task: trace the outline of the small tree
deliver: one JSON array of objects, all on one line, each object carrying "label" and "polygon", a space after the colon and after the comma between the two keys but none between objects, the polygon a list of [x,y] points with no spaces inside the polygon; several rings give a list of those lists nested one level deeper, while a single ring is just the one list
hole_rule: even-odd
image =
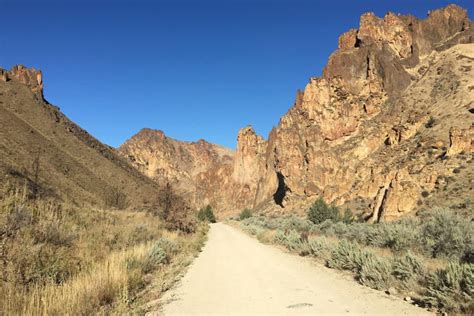
[{"label": "small tree", "polygon": [[109,188],[108,188],[105,193],[105,203],[107,207],[115,208],[120,209],[124,209],[128,206],[127,195],[120,190],[120,188],[114,186]]},{"label": "small tree", "polygon": [[197,216],[200,221],[207,221],[213,223],[217,222],[216,221],[216,218],[213,212],[212,206],[208,205],[205,207],[200,209],[198,212]]},{"label": "small tree", "polygon": [[319,224],[327,220],[331,220],[335,222],[340,220],[339,211],[337,207],[333,205],[329,205],[320,197],[309,209],[307,215],[308,220],[309,220],[315,224]]},{"label": "small tree", "polygon": [[195,232],[196,226],[195,220],[189,215],[190,208],[185,201],[172,190],[171,184],[167,183],[160,193],[158,201],[159,206],[162,210],[161,214],[161,218],[165,221],[165,228],[172,230],[179,230],[186,233],[191,233]]},{"label": "small tree", "polygon": [[242,220],[252,217],[253,215],[251,210],[246,208],[246,209],[243,210],[239,215],[239,220]]}]

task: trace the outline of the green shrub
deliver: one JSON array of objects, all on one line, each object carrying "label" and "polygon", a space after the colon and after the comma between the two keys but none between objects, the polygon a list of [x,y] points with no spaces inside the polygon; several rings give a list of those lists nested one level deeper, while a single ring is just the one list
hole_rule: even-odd
[{"label": "green shrub", "polygon": [[167,263],[168,259],[168,257],[165,251],[161,246],[160,244],[156,243],[150,251],[148,255],[148,260],[151,264],[156,265],[158,265],[162,263]]},{"label": "green shrub", "polygon": [[463,218],[448,211],[436,211],[425,213],[421,218],[409,219],[402,219],[397,221],[377,224],[357,223],[346,224],[342,222],[335,222],[332,220],[327,220],[310,228],[311,231],[359,242],[361,244],[385,248],[389,248],[394,251],[399,252],[411,250],[416,250],[422,252],[431,257],[444,257],[460,259],[466,262],[472,262],[474,257],[474,243],[473,239],[474,233],[474,222],[464,220]]},{"label": "green shrub", "polygon": [[428,282],[427,289],[423,298],[424,302],[432,306],[438,307],[450,311],[467,311],[473,306],[471,306],[474,293],[474,264],[462,264],[458,262],[450,262],[446,268],[438,270],[428,278]]},{"label": "green shrub", "polygon": [[308,220],[315,224],[319,224],[327,220],[338,221],[339,219],[339,212],[338,208],[332,205],[328,205],[321,197],[309,208],[307,215]]},{"label": "green shrub", "polygon": [[423,263],[421,259],[417,257],[410,252],[409,252],[404,256],[395,258],[392,267],[392,274],[396,278],[402,281],[407,282],[415,279],[419,279],[423,277],[425,273],[425,268]]},{"label": "green shrub", "polygon": [[433,257],[448,257],[460,259],[466,256],[468,252],[472,251],[473,238],[474,234],[474,222],[465,220],[465,219],[448,211],[435,211],[425,219],[421,232],[421,241],[426,252]]},{"label": "green shrub", "polygon": [[289,230],[294,230],[298,232],[309,231],[312,225],[312,222],[308,220],[294,215],[287,216],[289,217],[284,218],[280,225],[282,229]]},{"label": "green shrub", "polygon": [[401,220],[397,222],[376,224],[369,228],[370,232],[367,236],[366,244],[374,246],[389,248],[395,251],[404,251],[413,247],[419,239],[419,229],[413,225],[412,220]]},{"label": "green shrub", "polygon": [[327,267],[334,268],[342,270],[348,270],[356,272],[361,268],[362,262],[366,259],[365,255],[357,244],[346,240],[342,240],[335,249],[331,252],[331,256],[327,261]]},{"label": "green shrub", "polygon": [[158,265],[162,264],[166,264],[170,263],[171,259],[180,251],[180,247],[175,242],[163,237],[155,242],[148,255],[144,264],[143,268],[144,272],[148,273],[154,270]]},{"label": "green shrub", "polygon": [[253,215],[251,210],[249,209],[244,209],[239,215],[239,220],[242,220],[252,217],[252,215]]},{"label": "green shrub", "polygon": [[266,217],[262,216],[253,216],[242,220],[241,226],[242,225],[253,225],[258,226],[262,228],[269,229],[275,229],[280,226],[276,221]]},{"label": "green shrub", "polygon": [[354,220],[354,216],[350,210],[346,208],[340,219],[343,222],[347,224],[353,222]]},{"label": "green shrub", "polygon": [[321,238],[315,238],[309,239],[307,245],[308,243],[309,252],[312,256],[319,257],[325,257],[326,254],[329,250],[329,246],[325,237]]},{"label": "green shrub", "polygon": [[391,270],[390,265],[387,260],[376,256],[373,253],[365,252],[360,255],[364,259],[357,262],[360,263],[360,268],[357,274],[357,278],[360,283],[366,286],[376,289],[380,290],[385,289],[389,287],[391,283]]},{"label": "green shrub", "polygon": [[284,232],[280,230],[275,234],[274,241],[279,244],[284,246],[289,250],[298,252],[303,251],[306,249],[305,244],[306,243],[302,241],[300,233],[294,230]]},{"label": "green shrub", "polygon": [[362,250],[357,244],[343,239],[339,244],[331,253],[331,255],[327,262],[327,267],[343,270],[349,270],[355,272],[358,280],[362,284],[377,289],[383,289],[388,287],[391,281],[391,270],[390,266],[386,260],[375,256],[373,253]]},{"label": "green shrub", "polygon": [[257,225],[253,224],[246,224],[240,226],[245,230],[243,231],[245,231],[250,234],[254,236],[260,235],[263,234],[264,230],[264,229]]},{"label": "green shrub", "polygon": [[274,237],[274,242],[280,245],[284,245],[286,241],[286,235],[284,231],[282,230],[277,230],[277,231]]},{"label": "green shrub", "polygon": [[200,209],[198,212],[197,216],[200,221],[207,221],[211,223],[215,223],[216,221],[216,219],[212,208],[209,204],[205,207]]},{"label": "green shrub", "polygon": [[289,232],[286,237],[286,241],[285,246],[291,251],[300,251],[303,245],[300,234],[297,231],[293,230]]}]

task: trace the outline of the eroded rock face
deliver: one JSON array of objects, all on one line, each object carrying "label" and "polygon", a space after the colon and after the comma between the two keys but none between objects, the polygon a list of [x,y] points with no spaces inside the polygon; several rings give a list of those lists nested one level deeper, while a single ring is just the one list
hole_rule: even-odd
[{"label": "eroded rock face", "polygon": [[[411,16],[400,16],[389,12],[382,20],[371,13],[362,15],[359,30],[351,30],[339,37],[339,48],[331,55],[321,78],[312,78],[291,109],[281,118],[280,123],[268,139],[267,175],[270,169],[284,180],[284,197],[280,206],[292,210],[302,205],[301,201],[311,201],[321,195],[328,201],[357,208],[365,212],[370,221],[390,220],[411,212],[419,206],[421,193],[429,194],[434,188],[438,175],[450,172],[439,157],[426,157],[427,144],[421,147],[420,142],[425,139],[446,142],[450,126],[457,124],[469,125],[472,120],[464,102],[473,99],[470,87],[474,45],[454,46],[463,42],[473,43],[471,24],[464,9],[452,5],[432,12],[426,20],[419,20]],[[467,132],[452,131],[448,155],[469,152],[472,138]],[[436,114],[437,128],[426,127],[430,114]],[[456,121],[448,119],[442,109],[457,117]],[[256,196],[259,202],[269,198]]]},{"label": "eroded rock face", "polygon": [[43,83],[42,72],[33,68],[27,68],[22,65],[15,65],[11,70],[7,72],[3,71],[2,74],[2,80],[6,82],[7,80],[11,79],[15,79],[19,81],[29,87],[33,92],[42,97],[43,97]]},{"label": "eroded rock face", "polygon": [[449,148],[447,152],[447,156],[453,156],[462,153],[470,153],[474,152],[474,129],[473,125],[468,129],[460,129],[456,127],[452,127],[449,132],[449,137],[450,143]]},{"label": "eroded rock face", "polygon": [[[271,132],[267,141],[257,135],[251,127],[243,128],[239,133],[236,153],[227,155],[225,162],[205,158],[207,167],[197,172],[187,164],[175,166],[173,161],[183,159],[173,155],[156,158],[164,170],[159,172],[150,158],[158,151],[176,152],[167,142],[148,143],[151,149],[143,154],[133,154],[136,163],[142,171],[154,177],[161,172],[164,179],[184,179],[177,182],[187,183],[198,200],[213,201],[225,210],[236,212],[245,207],[252,207],[260,210],[284,212],[300,212],[321,195],[325,200],[351,209],[370,221],[391,220],[410,213],[424,205],[424,197],[436,195],[443,177],[452,177],[453,169],[471,160],[457,156],[472,152],[472,136],[474,88],[474,30],[465,10],[455,5],[450,5],[444,8],[432,11],[425,20],[389,13],[382,19],[369,12],[361,17],[359,29],[352,29],[340,36],[338,48],[330,57],[321,77],[311,78],[303,91],[298,91],[294,104]],[[192,161],[202,159],[195,155],[190,155]],[[129,154],[126,146],[122,146],[124,153]],[[187,176],[177,176],[183,171]]]},{"label": "eroded rock face", "polygon": [[265,163],[266,141],[261,136],[257,135],[252,127],[248,126],[240,130],[237,139],[237,150],[234,159],[232,175],[232,180],[238,184],[243,185],[247,185],[252,192],[256,192],[259,180],[263,176],[262,172],[265,167]]},{"label": "eroded rock face", "polygon": [[[188,142],[178,141],[168,137],[161,130],[143,129],[127,141],[119,148],[119,152],[130,160],[141,172],[160,183],[170,183],[176,190],[187,198],[191,202],[199,205],[209,203],[209,198],[199,193],[202,180],[204,174],[209,174],[227,166],[231,167],[233,159],[234,152],[228,149],[200,140],[196,142]],[[198,201],[202,198],[202,203]]]}]

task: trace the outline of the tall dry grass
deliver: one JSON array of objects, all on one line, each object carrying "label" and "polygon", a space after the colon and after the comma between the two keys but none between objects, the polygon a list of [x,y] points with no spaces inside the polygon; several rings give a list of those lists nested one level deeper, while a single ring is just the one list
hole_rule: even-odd
[{"label": "tall dry grass", "polygon": [[80,273],[64,283],[59,285],[52,283],[41,285],[36,285],[29,289],[10,286],[0,289],[1,303],[4,313],[8,315],[89,315],[93,313],[104,313],[111,308],[113,302],[119,305],[127,305],[131,296],[132,285],[137,282],[136,271],[128,268],[126,262],[131,259],[143,261],[151,248],[151,244],[142,244],[128,250],[115,252],[107,259]]},{"label": "tall dry grass", "polygon": [[3,268],[0,272],[0,315],[79,315],[102,314],[128,314],[137,307],[137,296],[151,286],[152,280],[161,280],[169,286],[199,250],[205,239],[206,227],[200,226],[194,234],[186,234],[177,231],[169,232],[160,218],[148,212],[138,212],[81,208],[52,200],[30,199],[26,187],[12,189],[0,196],[0,264]]}]

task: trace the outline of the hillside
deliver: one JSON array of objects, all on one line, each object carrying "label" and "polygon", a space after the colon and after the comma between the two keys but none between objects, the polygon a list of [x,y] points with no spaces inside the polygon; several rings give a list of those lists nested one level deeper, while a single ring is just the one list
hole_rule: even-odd
[{"label": "hillside", "polygon": [[43,196],[53,196],[78,204],[88,204],[114,206],[136,206],[151,205],[158,196],[158,185],[140,173],[125,160],[116,154],[115,149],[103,144],[71,121],[56,107],[48,103],[43,96],[43,79],[40,71],[15,65],[10,71],[0,70],[0,178],[4,184],[9,182],[13,185],[23,185],[25,178],[32,191]]},{"label": "hillside", "polygon": [[[390,220],[423,208],[448,207],[467,214],[472,207],[472,175],[474,84],[473,80],[474,42],[474,29],[466,11],[454,4],[431,12],[426,19],[388,13],[382,19],[369,12],[361,16],[359,29],[352,29],[340,36],[338,48],[330,57],[321,77],[312,77],[303,91],[298,91],[295,102],[265,140],[248,127],[240,130],[237,148],[232,163],[207,165],[206,171],[192,181],[197,206],[209,202],[224,211],[235,212],[247,207],[275,213],[283,213],[304,211],[308,205],[321,196],[327,201],[349,208],[369,221]],[[160,152],[163,166],[173,162],[174,156],[167,146],[151,142],[140,150],[134,150],[133,158],[145,174],[158,178],[149,161],[148,152]],[[187,165],[183,165],[173,172],[192,173]],[[133,142],[133,138],[121,147],[121,153],[126,152]]]}]

